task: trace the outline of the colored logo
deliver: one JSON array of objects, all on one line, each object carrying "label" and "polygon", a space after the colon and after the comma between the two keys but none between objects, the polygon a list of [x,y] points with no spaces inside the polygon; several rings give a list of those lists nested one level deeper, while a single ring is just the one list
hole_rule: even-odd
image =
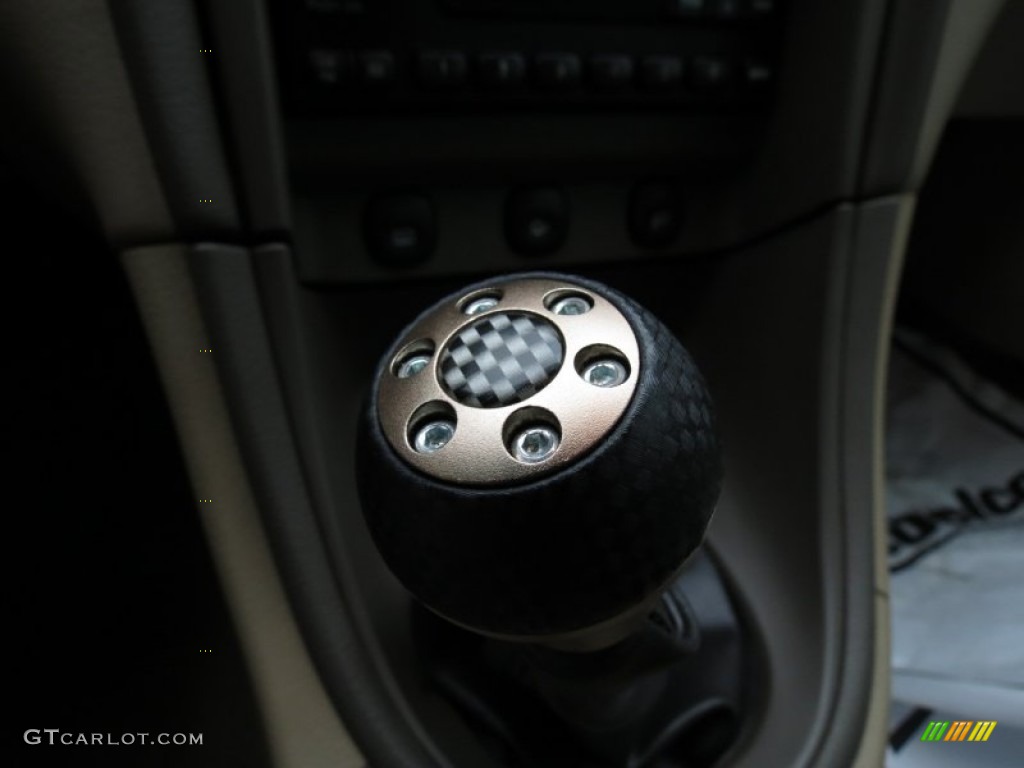
[{"label": "colored logo", "polygon": [[921,736],[921,741],[964,741],[979,742],[988,741],[998,721],[931,721]]}]

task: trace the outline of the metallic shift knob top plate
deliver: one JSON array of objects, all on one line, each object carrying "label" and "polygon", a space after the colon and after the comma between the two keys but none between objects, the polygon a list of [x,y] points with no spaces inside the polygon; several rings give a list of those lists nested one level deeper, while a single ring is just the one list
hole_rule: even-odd
[{"label": "metallic shift knob top plate", "polygon": [[499,485],[531,480],[570,464],[597,446],[621,418],[635,392],[641,363],[636,335],[624,315],[606,298],[568,280],[529,278],[501,282],[494,287],[475,290],[431,309],[405,333],[379,384],[376,407],[381,428],[389,444],[401,458],[421,472],[440,480],[471,486]]}]

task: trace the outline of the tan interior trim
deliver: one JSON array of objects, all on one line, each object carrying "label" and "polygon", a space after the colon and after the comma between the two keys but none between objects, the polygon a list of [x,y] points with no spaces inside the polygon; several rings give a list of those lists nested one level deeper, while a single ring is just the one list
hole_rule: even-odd
[{"label": "tan interior trim", "polygon": [[[857,413],[851,405],[849,419],[860,422],[866,415],[871,427],[864,440],[870,440],[867,453],[873,460],[870,467],[871,488],[870,499],[874,533],[874,620],[875,626],[871,690],[861,744],[854,763],[854,768],[874,768],[887,747],[889,736],[889,707],[891,699],[891,610],[889,598],[888,539],[885,492],[885,423],[887,380],[891,335],[900,278],[916,205],[916,196],[904,195],[876,205],[867,204],[862,210],[861,216],[887,218],[890,224],[880,230],[885,242],[861,241],[858,246],[871,252],[883,252],[870,260],[867,253],[856,253],[854,263],[871,272],[862,275],[864,282],[853,281],[853,289],[861,287],[868,302],[861,299],[859,307],[865,317],[850,317],[847,326],[852,334],[871,316],[878,318],[877,346],[872,352],[872,366],[868,372],[870,376],[871,397],[863,399],[870,413]],[[897,207],[891,216],[880,208],[894,201]],[[863,287],[873,283],[881,286],[881,291],[869,291]],[[852,392],[848,396],[852,401],[857,396]],[[848,461],[857,461],[859,457],[848,457]]]},{"label": "tan interior trim", "polygon": [[128,250],[120,254],[156,361],[197,498],[208,498],[214,501],[197,506],[251,675],[275,766],[282,768],[361,768],[367,764],[333,708],[304,645],[271,554],[232,428],[214,361],[217,351],[208,338],[188,271],[185,245],[161,245]]},{"label": "tan interior trim", "polygon": [[14,103],[7,108],[29,113],[42,146],[60,156],[85,189],[107,237],[116,242],[169,238],[175,227],[157,172],[124,64],[108,6],[104,0],[35,0],[29,3],[0,3],[0,49],[4,49],[0,64],[17,69],[20,88],[17,96],[6,94]]}]

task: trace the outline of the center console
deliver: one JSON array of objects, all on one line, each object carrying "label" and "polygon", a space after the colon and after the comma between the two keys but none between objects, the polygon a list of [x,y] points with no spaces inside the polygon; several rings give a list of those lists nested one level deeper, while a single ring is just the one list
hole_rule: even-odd
[{"label": "center console", "polygon": [[724,184],[750,163],[762,141],[773,108],[785,10],[774,0],[687,0],[634,2],[564,0],[554,3],[475,0],[308,0],[273,5],[278,78],[290,148],[296,227],[306,280],[325,283],[529,267],[534,256],[564,264],[611,260],[706,247],[722,224],[711,212]]}]

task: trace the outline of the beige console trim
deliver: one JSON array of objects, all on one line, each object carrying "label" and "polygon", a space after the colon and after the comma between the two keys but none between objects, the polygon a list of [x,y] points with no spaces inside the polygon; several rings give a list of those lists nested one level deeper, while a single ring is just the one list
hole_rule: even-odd
[{"label": "beige console trim", "polygon": [[[885,422],[887,382],[891,335],[903,262],[916,208],[916,196],[904,195],[863,205],[860,214],[862,235],[856,243],[854,264],[859,267],[860,280],[852,279],[853,302],[861,299],[851,311],[847,324],[848,333],[855,334],[875,317],[878,327],[873,349],[864,353],[874,356],[870,372],[871,397],[863,400],[861,413],[851,406],[848,419],[853,423],[868,422],[871,426],[868,436],[860,439],[870,440],[869,451],[857,452],[846,460],[854,467],[867,455],[871,456],[871,510],[874,520],[874,620],[875,626],[871,691],[861,744],[854,763],[854,768],[875,768],[889,741],[889,708],[891,697],[891,610],[889,596],[888,531],[885,507]],[[873,228],[863,226],[866,219],[873,219],[881,224]],[[870,254],[885,254],[889,257],[870,258]],[[880,286],[881,290],[868,290],[869,285]],[[874,238],[862,233],[876,231]]]},{"label": "beige console trim", "polygon": [[209,342],[188,271],[185,245],[160,245],[124,251],[121,256],[155,359],[182,446],[195,495],[213,501],[199,505],[200,516],[241,643],[266,729],[274,765],[283,768],[362,768],[366,764],[327,696],[301,638],[270,551],[231,424],[214,361],[218,349]]},{"label": "beige console trim", "polygon": [[14,133],[7,139],[22,142],[30,138],[36,152],[52,154],[55,166],[67,166],[71,175],[83,188],[108,239],[118,243],[171,236],[174,223],[122,58],[108,3],[103,0],[33,0],[29,2],[0,3],[0,62],[18,88],[5,87],[5,108],[20,115],[6,129],[21,125],[33,134]]}]

